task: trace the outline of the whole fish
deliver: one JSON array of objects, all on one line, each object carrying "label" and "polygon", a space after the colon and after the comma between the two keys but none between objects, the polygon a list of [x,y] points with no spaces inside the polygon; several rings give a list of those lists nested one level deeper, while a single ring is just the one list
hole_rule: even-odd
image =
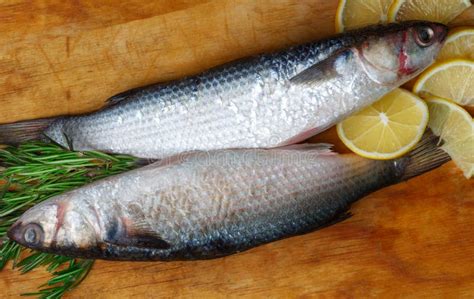
[{"label": "whole fish", "polygon": [[449,156],[437,147],[438,139],[432,135],[425,137],[416,149],[404,158],[388,161],[378,161],[366,159],[352,154],[338,155],[331,152],[326,145],[295,145],[284,148],[270,149],[240,149],[193,153],[176,156],[127,173],[105,179],[48,200],[28,210],[7,233],[10,238],[27,247],[66,256],[118,260],[179,260],[216,258],[238,252],[279,239],[308,232],[347,218],[347,212],[351,204],[371,192],[416,176],[440,165],[449,160]]},{"label": "whole fish", "polygon": [[132,90],[112,98],[107,108],[89,115],[40,120],[0,126],[0,143],[13,143],[39,138],[41,134],[61,145],[79,150],[98,150],[106,152],[130,154],[138,157],[159,159],[179,153],[196,150],[212,150],[228,148],[268,148],[297,143],[326,129],[351,114],[369,105],[390,91],[416,76],[434,61],[447,35],[447,27],[441,24],[419,21],[371,27],[347,33],[325,40],[294,47],[277,53],[266,54],[241,60],[180,80]]}]

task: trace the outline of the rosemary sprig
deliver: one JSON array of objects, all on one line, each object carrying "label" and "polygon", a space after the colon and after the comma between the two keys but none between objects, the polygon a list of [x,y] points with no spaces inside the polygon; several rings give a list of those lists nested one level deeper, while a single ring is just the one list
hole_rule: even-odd
[{"label": "rosemary sprig", "polygon": [[126,155],[111,155],[94,151],[84,152],[76,152],[65,149],[58,145],[40,142],[29,142],[16,147],[10,146],[0,147],[0,272],[11,260],[14,267],[24,274],[38,267],[44,267],[54,276],[36,292],[24,294],[28,296],[32,295],[44,298],[59,298],[66,292],[74,288],[87,276],[93,265],[93,261],[77,259],[27,250],[15,242],[6,239],[6,233],[13,223],[29,208],[49,198],[105,177],[121,173],[138,166],[137,159]]}]

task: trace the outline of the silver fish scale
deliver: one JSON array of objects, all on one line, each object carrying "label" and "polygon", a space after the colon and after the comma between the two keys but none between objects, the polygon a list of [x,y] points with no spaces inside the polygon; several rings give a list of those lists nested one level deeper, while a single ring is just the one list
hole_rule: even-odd
[{"label": "silver fish scale", "polygon": [[[271,147],[299,141],[326,128],[352,112],[362,108],[421,71],[431,63],[444,42],[448,29],[443,25],[424,22],[410,22],[371,28],[323,42],[294,48],[278,53],[250,58],[177,81],[130,91],[115,97],[107,109],[86,116],[58,119],[44,132],[63,146],[68,139],[77,150],[96,149],[153,158],[171,157],[154,164],[91,184],[48,200],[27,211],[7,232],[10,238],[27,247],[76,257],[135,260],[201,259],[223,256],[286,237],[307,232],[339,220],[351,203],[376,190],[435,168],[448,160],[449,156],[437,147],[439,140],[425,136],[418,147],[406,157],[391,161],[374,161],[351,155],[332,155],[323,145],[297,145],[269,150],[250,148],[255,147]],[[19,132],[21,138],[30,138],[52,120],[5,125],[4,139],[16,141],[10,136]],[[428,27],[436,32],[437,41],[430,47],[420,47],[418,38]],[[32,242],[24,238],[31,230],[41,236]],[[409,61],[400,61],[404,54],[409,54]],[[354,43],[354,37],[359,37],[365,43]],[[173,155],[198,149],[203,151]]]},{"label": "silver fish scale", "polygon": [[117,219],[124,219],[130,223],[140,223],[139,227],[146,227],[172,246],[168,249],[138,248],[115,248],[111,254],[128,259],[187,259],[216,257],[236,252],[278,239],[314,229],[326,223],[346,209],[348,205],[365,194],[393,182],[394,163],[389,161],[373,161],[354,156],[320,155],[318,151],[254,150],[240,150],[191,155],[183,161],[163,166],[156,164],[92,184],[65,195],[72,199],[67,206],[94,221],[100,220],[97,239],[105,240]]},{"label": "silver fish scale", "polygon": [[[354,101],[353,97],[348,98],[347,91],[341,87],[348,85],[344,74],[333,82],[327,81],[317,87],[290,84],[289,79],[354,40],[346,37],[297,47],[279,53],[263,55],[231,63],[195,76],[165,84],[157,85],[133,91],[124,96],[124,100],[113,106],[98,112],[85,116],[62,118],[53,123],[44,133],[60,144],[67,145],[65,135],[72,141],[74,148],[78,150],[100,150],[110,152],[124,153],[146,158],[161,158],[182,152],[194,150],[209,150],[225,148],[239,148],[272,147],[282,144],[287,140],[316,126],[322,130],[354,109],[335,109],[335,98],[341,97],[347,101]],[[361,78],[356,83],[362,82],[366,85],[367,78]],[[359,95],[360,100],[366,98],[366,92]],[[378,91],[375,87],[375,96],[386,90]],[[359,107],[361,103],[356,100],[354,105]],[[351,68],[348,62],[350,72],[359,71]]]}]

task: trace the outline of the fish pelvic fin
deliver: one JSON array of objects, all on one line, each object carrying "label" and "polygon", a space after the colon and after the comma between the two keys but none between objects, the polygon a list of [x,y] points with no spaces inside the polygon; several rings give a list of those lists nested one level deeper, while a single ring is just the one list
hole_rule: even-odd
[{"label": "fish pelvic fin", "polygon": [[450,156],[442,149],[442,140],[436,136],[428,129],[423,136],[423,137],[416,147],[408,155],[401,159],[394,162],[397,163],[401,163],[405,165],[402,171],[401,182],[420,175],[433,169],[437,168],[451,160]]},{"label": "fish pelvic fin", "polygon": [[46,128],[56,119],[54,118],[44,118],[46,119],[41,119],[25,121],[9,124],[0,124],[0,144],[4,144],[15,145],[28,141],[35,140],[40,140],[44,137],[43,133]]}]

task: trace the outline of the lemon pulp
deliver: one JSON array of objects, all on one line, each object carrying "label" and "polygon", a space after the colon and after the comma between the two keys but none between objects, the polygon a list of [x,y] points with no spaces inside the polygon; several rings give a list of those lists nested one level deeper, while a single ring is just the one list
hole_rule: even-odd
[{"label": "lemon pulp", "polygon": [[438,56],[438,61],[459,58],[474,60],[474,27],[460,27],[450,32],[448,36],[445,44]]},{"label": "lemon pulp", "polygon": [[341,0],[338,7],[336,19],[336,31],[341,32],[352,29],[364,27],[368,25],[387,22],[387,14],[392,0]]},{"label": "lemon pulp", "polygon": [[450,100],[462,105],[474,106],[474,61],[462,59],[455,59],[435,64],[422,74],[414,85],[413,91],[423,97],[435,96]]},{"label": "lemon pulp", "polygon": [[424,101],[420,99],[415,95],[403,89],[396,89],[369,107],[361,111],[338,124],[337,128],[338,134],[343,143],[353,151],[361,156],[373,159],[393,159],[402,156],[411,150],[421,138],[428,123],[428,109]]},{"label": "lemon pulp", "polygon": [[395,0],[389,8],[388,16],[389,22],[396,22],[410,20],[424,20],[443,23],[446,24],[454,19],[466,9],[471,6],[470,0]]},{"label": "lemon pulp", "polygon": [[466,178],[471,178],[474,172],[474,122],[469,113],[457,105],[441,98],[432,97],[426,100],[429,108],[430,116],[429,126],[435,135],[439,136],[444,141],[443,148],[451,157],[457,166],[463,171]]}]

